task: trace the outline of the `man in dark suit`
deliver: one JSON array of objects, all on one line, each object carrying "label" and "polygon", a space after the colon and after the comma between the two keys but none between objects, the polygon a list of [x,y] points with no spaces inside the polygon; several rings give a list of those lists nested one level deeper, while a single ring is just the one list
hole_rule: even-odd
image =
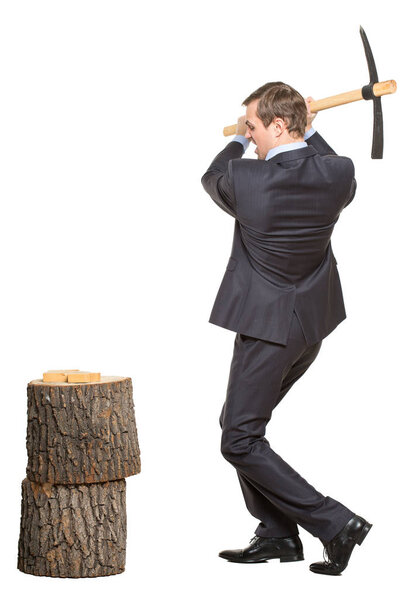
[{"label": "man in dark suit", "polygon": [[[222,432],[221,453],[236,469],[247,508],[260,522],[249,545],[245,549],[221,551],[218,555],[230,561],[252,563],[278,558],[282,562],[303,560],[303,548],[298,533],[297,523],[322,541],[324,548],[324,561],[311,564],[310,569],[317,573],[338,575],[345,569],[355,544],[361,544],[372,525],[332,497],[322,495],[273,451],[264,435],[273,410],[292,386],[304,373],[317,356],[323,339],[346,317],[340,281],[330,241],[333,230],[341,212],[354,198],[356,187],[353,163],[348,157],[338,156],[312,127],[313,114],[309,110],[309,103],[292,87],[280,81],[263,85],[245,100],[246,115],[239,118],[236,136],[215,158],[202,178],[204,188],[216,203],[235,219],[233,244],[230,257],[210,317],[210,322],[236,332],[226,397],[220,417]],[[258,160],[241,158],[251,139],[255,143]]]}]

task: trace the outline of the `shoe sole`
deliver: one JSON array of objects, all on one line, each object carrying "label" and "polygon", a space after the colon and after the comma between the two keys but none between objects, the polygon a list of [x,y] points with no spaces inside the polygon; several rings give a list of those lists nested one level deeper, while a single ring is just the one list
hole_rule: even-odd
[{"label": "shoe sole", "polygon": [[358,538],[356,542],[359,546],[362,544],[366,536],[369,532],[373,525],[367,522],[366,521],[362,529],[359,534]]},{"label": "shoe sole", "polygon": [[297,555],[293,556],[290,556],[280,557],[280,562],[294,562],[304,560],[304,559],[303,555]]},{"label": "shoe sole", "polygon": [[254,564],[266,562],[269,560],[273,560],[278,559],[282,562],[294,562],[304,560],[304,556],[302,555],[287,556],[277,557],[273,557],[263,558],[259,560],[244,560],[238,559],[228,558],[218,555],[222,558],[224,558],[230,562],[233,562],[247,564]]}]

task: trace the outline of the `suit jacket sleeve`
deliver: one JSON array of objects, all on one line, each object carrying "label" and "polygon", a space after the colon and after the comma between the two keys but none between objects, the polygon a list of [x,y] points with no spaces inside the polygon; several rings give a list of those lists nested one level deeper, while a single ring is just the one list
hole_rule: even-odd
[{"label": "suit jacket sleeve", "polygon": [[214,159],[206,172],[202,177],[201,182],[206,191],[220,208],[235,218],[236,218],[236,202],[234,190],[231,160],[242,157],[244,150],[243,145],[239,142],[230,142]]},{"label": "suit jacket sleeve", "polygon": [[[316,132],[306,140],[307,143],[312,145],[318,152],[322,156],[331,154],[336,156],[336,152],[332,149],[318,132]],[[354,197],[356,192],[357,184],[355,177],[353,177],[350,191],[346,202],[343,207],[344,208],[348,206],[352,201]]]}]

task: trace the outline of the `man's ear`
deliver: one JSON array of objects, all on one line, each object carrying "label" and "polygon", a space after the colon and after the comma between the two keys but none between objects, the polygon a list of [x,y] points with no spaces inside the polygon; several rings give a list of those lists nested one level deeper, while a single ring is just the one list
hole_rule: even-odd
[{"label": "man's ear", "polygon": [[279,117],[275,117],[272,122],[272,126],[274,130],[274,132],[277,137],[281,135],[286,128],[287,130],[287,125],[285,121],[281,118]]}]

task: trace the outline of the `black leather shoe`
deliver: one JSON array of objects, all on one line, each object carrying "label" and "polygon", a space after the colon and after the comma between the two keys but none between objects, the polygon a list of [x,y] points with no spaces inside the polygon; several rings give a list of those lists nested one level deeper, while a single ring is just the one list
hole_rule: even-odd
[{"label": "black leather shoe", "polygon": [[250,545],[244,549],[230,550],[224,550],[219,553],[219,556],[232,562],[249,563],[255,563],[264,562],[271,559],[279,558],[281,562],[288,562],[304,560],[302,544],[298,534],[293,536],[284,538],[268,537],[262,537],[255,535],[250,541]]},{"label": "black leather shoe", "polygon": [[[355,544],[361,545],[372,525],[356,514],[331,541],[324,543],[324,562],[318,562],[310,564],[310,570],[315,573],[333,575],[338,575],[346,568]],[[327,559],[325,556],[325,551],[327,554]]]}]

